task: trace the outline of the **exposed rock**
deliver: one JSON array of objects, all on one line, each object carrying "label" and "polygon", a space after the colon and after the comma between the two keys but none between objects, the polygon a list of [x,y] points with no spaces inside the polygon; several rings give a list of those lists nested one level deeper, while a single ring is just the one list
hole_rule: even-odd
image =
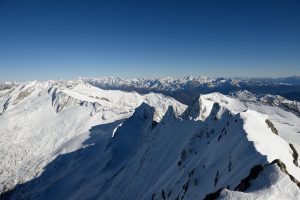
[{"label": "exposed rock", "polygon": [[278,135],[278,131],[275,127],[274,125],[270,120],[266,119],[265,121],[269,128],[271,128],[272,132],[277,135]]},{"label": "exposed rock", "polygon": [[289,145],[293,152],[292,156],[293,154],[293,163],[296,164],[294,165],[298,167],[299,166],[298,161],[298,157],[299,157],[298,153],[294,147],[293,144],[290,143]]}]

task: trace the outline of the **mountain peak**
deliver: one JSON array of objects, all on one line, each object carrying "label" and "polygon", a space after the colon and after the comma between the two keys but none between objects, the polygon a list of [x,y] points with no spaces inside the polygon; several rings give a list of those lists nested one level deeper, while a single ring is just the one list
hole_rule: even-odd
[{"label": "mountain peak", "polygon": [[181,116],[182,118],[187,119],[192,119],[196,120],[200,118],[201,113],[203,110],[204,109],[201,97],[201,95],[199,95],[197,99],[194,102],[194,103],[189,106],[188,107]]},{"label": "mountain peak", "polygon": [[151,106],[144,102],[142,102],[142,104],[136,108],[132,116],[134,118],[136,118],[140,120],[146,120],[150,119],[153,120],[154,112],[155,112],[155,108]]},{"label": "mountain peak", "polygon": [[114,134],[114,137],[112,137],[110,142],[106,149],[110,149],[112,152],[112,157],[115,166],[119,163],[118,159],[124,161],[125,159],[129,160],[129,157],[137,151],[138,147],[142,141],[143,137],[146,137],[149,132],[151,131],[152,127],[153,118],[155,109],[146,103],[142,103],[138,108],[136,108],[132,116],[125,120],[122,124],[122,126],[118,126]]}]

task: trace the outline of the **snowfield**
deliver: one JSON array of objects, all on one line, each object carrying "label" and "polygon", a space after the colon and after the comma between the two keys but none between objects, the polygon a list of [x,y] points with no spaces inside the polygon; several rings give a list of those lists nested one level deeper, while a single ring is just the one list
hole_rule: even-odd
[{"label": "snowfield", "polygon": [[104,90],[93,86],[82,79],[71,81],[38,81],[16,84],[0,91],[0,176],[0,199],[125,199],[145,199],[160,200],[173,199],[177,200],[214,199],[300,199],[300,170],[299,166],[300,136],[299,102],[272,95],[255,95],[247,91],[239,91],[227,96],[217,93],[201,95],[188,107],[170,97],[155,93],[141,95],[135,92],[125,92],[117,90]]}]

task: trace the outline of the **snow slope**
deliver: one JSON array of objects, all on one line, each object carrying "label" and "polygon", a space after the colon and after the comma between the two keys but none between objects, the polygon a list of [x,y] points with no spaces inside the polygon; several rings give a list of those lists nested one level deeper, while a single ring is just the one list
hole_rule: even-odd
[{"label": "snow slope", "polygon": [[[296,141],[289,141],[291,135],[297,138],[297,134],[291,129],[286,130],[284,125],[287,121],[295,127],[299,129],[299,117],[294,113],[277,106],[267,104],[257,101],[248,101],[219,94],[219,92],[201,96],[181,114],[177,113],[178,108],[170,105],[160,120],[156,120],[157,112],[161,113],[155,105],[149,105],[151,101],[143,103],[125,120],[121,117],[116,121],[107,121],[91,129],[81,146],[74,149],[78,135],[67,141],[59,148],[62,153],[45,166],[43,172],[35,178],[23,184],[19,184],[15,189],[1,196],[10,199],[135,199],[151,199],[155,200],[178,199],[300,199],[300,174],[298,150],[295,146],[300,144]],[[57,106],[52,107],[56,115],[68,111],[68,103],[57,113]],[[81,97],[75,99],[88,100]],[[88,110],[89,118],[92,112]]]},{"label": "snow slope", "polygon": [[142,102],[146,102],[156,108],[154,120],[159,121],[167,109],[170,105],[174,106],[178,116],[182,113],[186,106],[168,97],[154,93],[143,95],[133,92],[128,92],[101,90],[81,81],[34,81],[15,85],[8,89],[1,90],[0,99],[0,191],[6,191],[12,188],[17,184],[26,182],[39,175],[45,166],[59,155],[73,151],[85,146],[82,144],[89,136],[89,130],[92,126],[114,122],[119,120],[123,120],[131,116],[135,108],[139,106]]}]

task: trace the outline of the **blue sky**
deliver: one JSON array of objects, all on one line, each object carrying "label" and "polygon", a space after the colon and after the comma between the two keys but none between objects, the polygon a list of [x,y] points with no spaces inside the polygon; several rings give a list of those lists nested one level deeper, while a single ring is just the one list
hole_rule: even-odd
[{"label": "blue sky", "polygon": [[104,76],[139,77],[181,76],[190,75],[197,76],[204,75],[217,77],[221,76],[230,77],[234,76],[269,77],[300,75],[300,0],[281,0],[223,1],[207,0],[200,1],[127,0],[105,0],[101,1],[89,0],[82,1],[74,0],[28,1],[0,0],[0,80],[67,79],[82,76],[100,77]]}]

